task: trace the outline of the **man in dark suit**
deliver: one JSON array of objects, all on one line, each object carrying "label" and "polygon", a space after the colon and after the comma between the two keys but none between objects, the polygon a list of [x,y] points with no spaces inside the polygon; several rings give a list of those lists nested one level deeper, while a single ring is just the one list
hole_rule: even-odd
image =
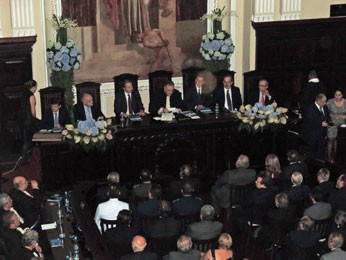
[{"label": "man in dark suit", "polygon": [[43,258],[42,250],[38,243],[39,239],[39,235],[38,235],[37,231],[29,229],[30,230],[25,231],[22,238],[22,245],[12,252],[11,256],[13,256],[9,259],[18,260],[31,260],[35,257],[39,257],[39,260],[42,256]]},{"label": "man in dark suit", "polygon": [[307,108],[314,103],[315,99],[316,96],[321,93],[327,96],[327,93],[326,88],[324,85],[318,78],[317,72],[314,70],[310,70],[308,76],[308,82],[305,86],[301,93],[300,97],[301,111],[304,114]]},{"label": "man in dark suit", "polygon": [[335,190],[335,186],[334,183],[329,181],[330,175],[330,171],[326,168],[321,168],[317,173],[317,179],[318,185],[313,188],[315,191],[315,189],[320,191],[323,193],[324,197],[324,201],[327,201],[331,193]]},{"label": "man in dark suit", "polygon": [[303,115],[303,118],[301,130],[301,136],[306,142],[308,144],[313,156],[319,159],[324,160],[324,145],[327,132],[328,125],[328,121],[330,120],[328,107],[326,105],[327,98],[324,94],[320,93],[315,97],[315,102],[308,107]]},{"label": "man in dark suit", "polygon": [[153,100],[150,100],[149,110],[152,115],[161,115],[162,113],[175,112],[180,113],[181,111],[186,109],[185,105],[181,97],[181,93],[177,90],[174,87],[174,83],[172,82],[167,82],[164,87],[164,92],[160,93],[153,97]]},{"label": "man in dark suit", "polygon": [[120,176],[118,172],[114,171],[111,171],[107,176],[107,183],[105,183],[97,187],[96,200],[97,204],[107,201],[109,199],[108,190],[110,186],[115,186],[118,191],[120,192],[119,199],[119,200],[127,202],[128,201],[127,194],[127,189],[125,185],[121,185],[120,182]]},{"label": "man in dark suit", "polygon": [[152,185],[152,180],[151,182],[152,176],[151,171],[147,169],[143,169],[140,174],[140,178],[142,182],[143,183],[141,183],[134,185],[132,192],[132,193],[133,198],[136,202],[137,200],[142,201],[148,198],[149,191]]},{"label": "man in dark suit", "polygon": [[14,188],[10,191],[10,195],[13,200],[13,205],[16,210],[21,217],[23,217],[25,226],[30,227],[38,222],[40,214],[40,192],[37,181],[33,180],[32,179],[30,183],[32,188],[32,196],[27,190],[29,182],[25,178],[21,176],[16,176],[13,181]]},{"label": "man in dark suit", "polygon": [[290,232],[288,237],[289,243],[291,245],[303,248],[311,248],[317,245],[319,240],[320,236],[319,232],[313,231],[311,231],[312,228],[314,224],[314,222],[311,218],[307,216],[303,216],[300,220],[298,224],[297,230],[294,230]]},{"label": "man in dark suit", "polygon": [[145,238],[137,235],[137,236],[134,237],[132,241],[132,245],[133,253],[125,256],[123,256],[119,259],[122,260],[144,260],[142,259],[149,260],[157,260],[157,256],[155,253],[147,252],[149,251],[144,251],[147,244]]},{"label": "man in dark suit", "polygon": [[226,170],[220,178],[215,183],[211,190],[211,194],[214,205],[218,207],[227,208],[229,207],[230,199],[230,190],[229,185],[240,186],[249,184],[254,182],[256,177],[256,171],[252,169],[248,169],[250,163],[249,161],[249,157],[245,155],[240,155],[237,159],[236,164],[236,169],[230,170]]},{"label": "man in dark suit", "polygon": [[273,97],[269,91],[269,82],[265,79],[261,79],[259,82],[258,86],[258,90],[253,92],[251,96],[250,94],[249,101],[249,102],[252,106],[253,105],[257,103],[261,103],[264,107],[265,106],[272,104],[274,102],[274,98]]},{"label": "man in dark suit", "polygon": [[125,91],[122,91],[116,94],[114,104],[114,109],[115,115],[119,117],[123,112],[124,117],[127,117],[131,115],[138,115],[143,116],[145,115],[144,108],[141,98],[140,94],[139,94],[138,90],[134,90],[132,82],[128,80],[125,80],[124,83],[123,90]]},{"label": "man in dark suit", "polygon": [[201,259],[201,254],[198,250],[194,249],[192,249],[192,242],[191,237],[184,235],[183,235],[178,239],[177,244],[178,251],[171,251],[168,255],[163,258],[165,260],[197,260]]},{"label": "man in dark suit", "polygon": [[174,201],[173,202],[173,214],[177,216],[184,216],[189,215],[198,214],[203,205],[203,203],[201,199],[192,195],[194,190],[193,187],[191,183],[187,181],[183,185],[181,192],[182,193],[182,197]]},{"label": "man in dark suit", "polygon": [[331,217],[332,209],[331,205],[328,203],[323,202],[324,195],[321,191],[314,189],[316,190],[313,190],[310,196],[311,202],[312,200],[313,205],[305,209],[304,214],[304,216],[308,216],[315,220],[323,220],[327,219]]},{"label": "man in dark suit", "polygon": [[128,210],[122,210],[118,213],[117,220],[117,224],[115,228],[108,229],[105,233],[102,234],[108,248],[112,254],[113,259],[118,259],[122,256],[131,253],[131,242],[133,238],[138,232],[138,230],[131,226],[131,212]]},{"label": "man in dark suit", "polygon": [[51,105],[50,109],[46,110],[41,121],[41,127],[42,129],[61,128],[65,127],[66,124],[70,124],[71,122],[70,118],[67,112],[64,108],[62,108],[60,103],[58,100],[54,99],[51,103]]},{"label": "man in dark suit", "polygon": [[310,188],[306,185],[302,185],[303,179],[303,178],[302,174],[298,172],[294,172],[291,177],[292,186],[291,187],[289,190],[285,191],[290,201],[294,200],[298,200],[306,198],[308,198],[310,192]]},{"label": "man in dark suit", "polygon": [[341,249],[341,246],[342,248],[344,242],[344,238],[342,234],[338,233],[333,233],[329,235],[328,242],[328,246],[331,251],[332,252],[322,255],[321,260],[335,260],[346,259],[346,252]]},{"label": "man in dark suit", "polygon": [[231,75],[225,75],[223,81],[223,86],[217,86],[217,87],[213,94],[213,98],[214,104],[219,104],[220,108],[224,108],[230,111],[236,110],[240,110],[239,109],[242,104],[241,94],[239,88],[234,86],[233,83],[233,79]]},{"label": "man in dark suit", "polygon": [[338,210],[346,211],[346,174],[342,174],[338,177],[336,185],[337,190],[333,191],[330,195],[328,202],[332,205],[333,211],[335,212]]},{"label": "man in dark suit", "polygon": [[22,234],[18,229],[20,225],[19,217],[13,212],[9,211],[4,214],[2,219],[3,223],[3,227],[0,228],[0,235],[4,240],[6,246],[10,253],[14,250],[15,250],[22,245]]},{"label": "man in dark suit", "polygon": [[311,181],[307,164],[304,162],[300,161],[300,155],[298,151],[294,150],[289,150],[287,153],[287,158],[289,162],[289,165],[285,167],[279,176],[279,180],[282,185],[282,186],[287,187],[291,185],[291,177],[294,172],[300,172],[303,176],[304,184],[310,184],[310,179]]},{"label": "man in dark suit", "polygon": [[98,106],[94,106],[93,96],[89,93],[84,92],[82,98],[81,102],[77,103],[74,107],[74,112],[75,120],[78,121],[84,121],[89,119],[93,119],[97,120],[100,117],[106,118],[105,117],[101,111],[96,107]]},{"label": "man in dark suit", "polygon": [[4,215],[5,214],[10,211],[14,212],[17,216],[18,217],[22,227],[25,227],[24,220],[19,214],[13,207],[13,203],[12,199],[8,194],[4,193],[0,193],[0,227],[2,224],[2,218]]},{"label": "man in dark suit", "polygon": [[194,86],[191,86],[184,97],[184,101],[188,110],[198,110],[202,109],[207,108],[211,105],[212,101],[211,95],[206,93],[203,90],[205,82],[205,78],[203,74],[199,73],[196,77]]},{"label": "man in dark suit", "polygon": [[223,224],[217,221],[213,221],[215,215],[215,211],[213,207],[210,205],[205,205],[201,208],[200,215],[201,220],[202,221],[193,223],[188,226],[187,235],[195,239],[211,239],[217,237],[221,234],[223,226]]}]

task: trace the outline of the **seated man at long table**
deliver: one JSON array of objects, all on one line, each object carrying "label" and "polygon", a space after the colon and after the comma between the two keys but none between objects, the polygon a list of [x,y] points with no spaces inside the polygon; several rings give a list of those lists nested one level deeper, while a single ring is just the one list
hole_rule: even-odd
[{"label": "seated man at long table", "polygon": [[82,102],[81,103],[77,103],[74,107],[74,112],[75,120],[78,121],[83,121],[93,119],[97,120],[100,117],[106,118],[97,106],[94,106],[94,102],[93,97],[90,93],[84,92],[81,100]]},{"label": "seated man at long table", "polygon": [[41,121],[41,129],[64,128],[66,124],[70,124],[71,122],[70,118],[67,111],[63,108],[61,104],[57,99],[53,99],[51,103],[50,108],[46,110]]},{"label": "seated man at long table", "polygon": [[185,110],[185,105],[181,97],[181,95],[180,91],[176,90],[173,82],[171,81],[170,81],[165,84],[163,92],[156,95],[153,99],[154,100],[150,100],[149,109],[150,113],[154,115],[161,115],[162,113],[175,112],[179,113],[183,110]]}]

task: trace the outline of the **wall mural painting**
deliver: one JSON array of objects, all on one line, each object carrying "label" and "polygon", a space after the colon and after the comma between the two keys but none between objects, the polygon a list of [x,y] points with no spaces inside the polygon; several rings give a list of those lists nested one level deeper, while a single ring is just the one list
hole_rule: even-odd
[{"label": "wall mural painting", "polygon": [[199,48],[202,35],[206,33],[206,22],[199,19],[207,10],[207,0],[87,0],[83,1],[69,0],[62,0],[63,10],[63,16],[77,19],[80,26],[77,30],[72,30],[68,33],[82,46],[83,60],[80,71],[75,72],[75,82],[89,81],[110,82],[113,76],[123,73],[131,73],[140,75],[141,80],[148,78],[148,73],[158,70],[166,70],[173,71],[175,76],[180,76],[183,68],[194,66],[202,66],[203,62],[199,53]]}]

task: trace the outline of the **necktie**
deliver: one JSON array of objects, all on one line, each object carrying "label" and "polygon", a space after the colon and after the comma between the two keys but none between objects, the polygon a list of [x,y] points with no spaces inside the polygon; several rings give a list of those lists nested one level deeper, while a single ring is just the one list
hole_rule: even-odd
[{"label": "necktie", "polygon": [[170,110],[171,106],[170,105],[170,96],[166,96],[166,109]]},{"label": "necktie", "polygon": [[132,103],[131,97],[129,93],[128,95],[128,110],[130,115],[132,115],[133,114]]},{"label": "necktie", "polygon": [[261,94],[261,102],[264,107],[265,105],[265,95],[263,94]]},{"label": "necktie", "polygon": [[232,102],[230,97],[230,93],[228,89],[227,92],[226,97],[228,106],[228,110],[233,111],[233,107]]},{"label": "necktie", "polygon": [[201,104],[201,88],[197,88],[198,104],[198,105]]},{"label": "necktie", "polygon": [[54,112],[54,128],[58,123],[58,117],[57,112]]},{"label": "necktie", "polygon": [[320,111],[323,116],[324,116],[324,114],[323,107],[320,107]]}]

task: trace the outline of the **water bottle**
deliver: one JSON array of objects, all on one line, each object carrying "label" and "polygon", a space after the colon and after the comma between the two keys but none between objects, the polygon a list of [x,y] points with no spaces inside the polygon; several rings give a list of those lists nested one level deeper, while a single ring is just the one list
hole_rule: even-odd
[{"label": "water bottle", "polygon": [[72,256],[73,254],[73,260],[79,260],[79,251],[78,238],[75,234],[72,238],[73,246],[73,251]]},{"label": "water bottle", "polygon": [[219,105],[220,104],[216,103],[215,108],[215,114],[216,120],[219,116],[219,111],[220,113],[219,109]]},{"label": "water bottle", "polygon": [[120,115],[121,117],[120,116],[121,127],[124,127],[125,117],[124,119],[124,114],[122,111]]}]

